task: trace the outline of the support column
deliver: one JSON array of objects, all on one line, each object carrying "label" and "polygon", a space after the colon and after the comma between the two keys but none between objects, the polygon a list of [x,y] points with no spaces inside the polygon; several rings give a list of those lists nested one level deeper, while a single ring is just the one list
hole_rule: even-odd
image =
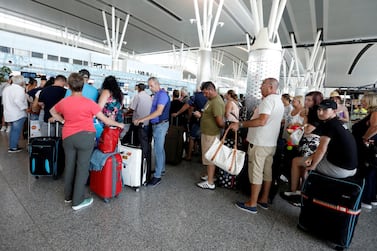
[{"label": "support column", "polygon": [[213,80],[213,77],[211,77],[212,71],[211,47],[212,45],[217,26],[220,24],[222,27],[223,23],[219,23],[220,14],[225,0],[220,0],[218,6],[215,17],[212,24],[212,13],[214,0],[203,0],[203,22],[201,22],[200,14],[198,4],[198,0],[193,0],[194,4],[195,12],[196,19],[190,20],[192,23],[196,21],[200,48],[198,54],[198,60],[197,83],[197,89],[199,89],[202,82],[205,81]]},{"label": "support column", "polygon": [[256,97],[261,98],[260,86],[263,80],[267,78],[274,78],[279,80],[280,72],[280,68],[282,57],[282,48],[279,40],[276,43],[270,42],[267,28],[261,28],[256,38],[254,44],[251,46],[248,61],[247,84],[246,91],[247,95],[251,95]]}]

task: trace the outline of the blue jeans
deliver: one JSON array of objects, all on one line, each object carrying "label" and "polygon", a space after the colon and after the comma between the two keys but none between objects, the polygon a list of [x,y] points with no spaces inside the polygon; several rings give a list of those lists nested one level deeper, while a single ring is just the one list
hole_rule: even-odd
[{"label": "blue jeans", "polygon": [[153,134],[154,142],[154,149],[156,161],[154,177],[159,178],[161,178],[161,174],[165,169],[165,152],[164,148],[165,138],[167,131],[169,127],[169,122],[167,121],[156,125],[152,125]]},{"label": "blue jeans", "polygon": [[24,125],[24,123],[26,119],[26,117],[24,117],[10,123],[11,124],[11,128],[9,136],[9,148],[12,149],[16,149],[18,146],[18,142],[20,138]]}]

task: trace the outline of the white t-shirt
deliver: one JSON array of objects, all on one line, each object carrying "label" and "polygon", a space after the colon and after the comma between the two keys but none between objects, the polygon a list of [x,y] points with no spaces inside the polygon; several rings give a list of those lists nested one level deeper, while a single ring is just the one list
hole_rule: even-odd
[{"label": "white t-shirt", "polygon": [[264,98],[255,111],[251,119],[257,118],[261,114],[265,114],[269,116],[265,125],[256,127],[249,127],[247,137],[248,142],[255,145],[259,146],[263,146],[270,147],[276,146],[280,130],[281,122],[284,112],[284,106],[281,100],[280,95],[275,94],[271,94]]},{"label": "white t-shirt", "polygon": [[27,111],[28,105],[25,90],[24,88],[17,84],[13,84],[9,86],[8,86],[3,90],[3,94],[4,116],[5,122],[13,122],[27,116],[26,109]]}]

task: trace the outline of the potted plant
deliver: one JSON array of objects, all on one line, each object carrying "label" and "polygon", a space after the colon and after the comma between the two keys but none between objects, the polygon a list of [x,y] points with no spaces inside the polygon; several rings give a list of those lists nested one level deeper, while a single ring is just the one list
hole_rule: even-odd
[{"label": "potted plant", "polygon": [[12,71],[9,67],[5,66],[2,66],[0,69],[0,83],[8,81],[7,80],[5,77],[9,75]]}]

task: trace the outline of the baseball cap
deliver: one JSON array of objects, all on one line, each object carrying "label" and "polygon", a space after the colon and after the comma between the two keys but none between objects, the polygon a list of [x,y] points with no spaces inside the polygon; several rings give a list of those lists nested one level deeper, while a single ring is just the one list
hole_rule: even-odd
[{"label": "baseball cap", "polygon": [[336,110],[337,108],[337,103],[334,101],[330,99],[326,99],[324,100],[319,104],[319,108],[326,109],[332,108],[330,109]]}]

